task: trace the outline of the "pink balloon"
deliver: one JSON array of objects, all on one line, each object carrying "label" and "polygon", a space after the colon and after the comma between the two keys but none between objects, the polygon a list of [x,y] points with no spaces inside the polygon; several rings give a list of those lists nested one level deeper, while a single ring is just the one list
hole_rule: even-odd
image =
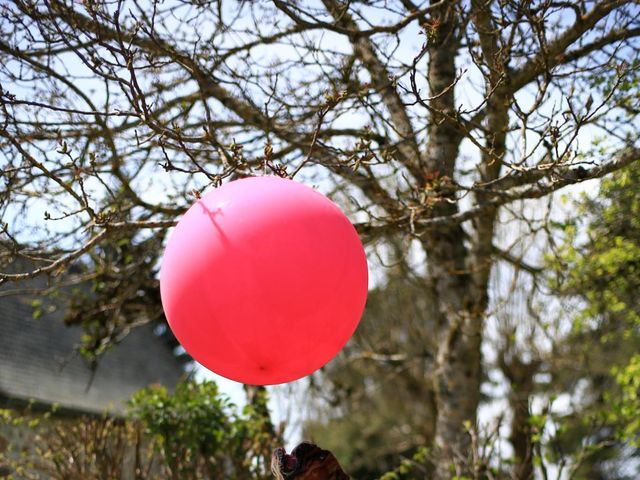
[{"label": "pink balloon", "polygon": [[186,351],[201,364],[220,375],[246,384],[263,385],[289,382],[310,374],[325,364],[339,352],[353,334],[362,315],[367,295],[367,264],[364,249],[353,226],[337,206],[320,193],[295,181],[270,176],[243,179],[226,184],[206,194],[189,209],[171,234],[163,257],[160,278],[162,304],[171,329]]}]

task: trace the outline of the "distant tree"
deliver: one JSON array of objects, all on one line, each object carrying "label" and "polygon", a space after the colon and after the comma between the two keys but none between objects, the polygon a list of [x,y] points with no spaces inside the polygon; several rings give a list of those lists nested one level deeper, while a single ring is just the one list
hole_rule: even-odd
[{"label": "distant tree", "polygon": [[[615,0],[573,2],[449,0],[414,2],[410,0],[229,2],[223,1],[15,1],[0,4],[0,144],[4,187],[0,192],[3,226],[2,258],[25,256],[37,263],[32,271],[0,273],[0,282],[59,273],[78,260],[86,264],[81,280],[95,283],[95,339],[86,343],[103,349],[141,321],[163,319],[153,293],[157,264],[166,231],[203,190],[235,177],[270,173],[322,184],[352,214],[364,241],[379,247],[390,234],[414,239],[426,254],[425,296],[435,304],[430,355],[435,361],[426,382],[424,405],[433,406],[433,463],[435,479],[471,473],[464,460],[471,456],[473,438],[466,425],[476,425],[483,370],[481,347],[491,301],[490,280],[496,257],[518,260],[497,241],[507,228],[511,208],[528,199],[547,198],[565,186],[606,175],[639,159],[637,136],[630,133],[638,113],[637,96],[624,85],[638,71],[638,2]],[[607,133],[607,150],[590,149],[583,139],[594,132]],[[532,212],[519,219],[535,229]],[[140,266],[147,274],[132,275]]]},{"label": "distant tree", "polygon": [[410,457],[423,446],[432,444],[435,432],[435,407],[424,400],[433,397],[432,385],[424,380],[433,369],[433,323],[425,321],[426,313],[433,305],[423,293],[425,289],[424,281],[397,268],[385,284],[369,292],[366,312],[354,338],[337,358],[324,368],[310,395],[315,398],[316,414],[304,425],[304,434],[330,449],[347,465],[354,478],[376,478],[397,466],[399,457]]},{"label": "distant tree", "polygon": [[[572,330],[566,341],[559,345],[558,367],[554,373],[556,385],[581,384],[582,397],[576,401],[576,411],[563,421],[565,428],[556,438],[559,447],[579,448],[580,443],[588,442],[604,446],[586,461],[581,474],[591,478],[635,478],[640,471],[637,446],[640,439],[640,374],[638,353],[640,349],[640,300],[637,293],[640,288],[640,197],[637,192],[640,181],[640,168],[635,164],[602,181],[598,195],[593,197],[584,196],[576,205],[576,219],[561,225],[566,237],[559,256],[554,259],[557,275],[556,291],[566,297],[579,299],[577,313],[572,323]],[[627,464],[627,469],[612,468],[617,464]],[[567,364],[571,361],[576,365],[567,370]]]}]

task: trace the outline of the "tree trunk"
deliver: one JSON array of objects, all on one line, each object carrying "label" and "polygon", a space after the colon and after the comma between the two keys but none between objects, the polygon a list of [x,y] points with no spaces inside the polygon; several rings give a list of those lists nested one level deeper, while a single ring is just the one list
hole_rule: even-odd
[{"label": "tree trunk", "polygon": [[[465,423],[475,424],[480,385],[480,350],[483,309],[476,309],[468,266],[469,252],[465,244],[465,234],[460,224],[430,230],[423,239],[428,258],[428,273],[439,307],[438,342],[434,385],[437,409],[434,465],[436,479],[450,479],[455,466],[461,466],[460,459],[469,457],[470,438],[465,429]],[[445,199],[437,203],[431,212],[433,216],[448,215],[458,211],[452,193],[446,190],[447,181],[452,178],[462,136],[452,119],[456,112],[452,87],[456,80],[455,60],[458,47],[456,17],[452,7],[446,7],[433,14],[433,25],[428,26],[428,76],[430,95],[430,113],[425,164],[427,168],[426,182],[437,178],[442,189],[437,193]]]},{"label": "tree trunk", "polygon": [[[453,474],[472,474],[469,428],[475,428],[481,381],[481,347],[484,318],[488,303],[488,290],[495,223],[497,212],[496,208],[487,210],[474,223],[474,236],[466,241],[462,227],[458,226],[435,230],[426,237],[425,244],[428,253],[429,273],[435,287],[441,316],[439,330],[435,389],[437,406],[435,467],[437,478],[448,479]],[[455,59],[458,46],[456,16],[450,7],[434,20],[429,56],[429,80],[432,111],[428,130],[427,163],[431,175],[452,177],[462,134],[456,130],[454,119],[456,111],[452,87],[456,82]],[[473,2],[473,20],[479,35],[484,60],[490,71],[487,97],[485,146],[480,167],[481,182],[490,182],[499,176],[504,155],[510,98],[503,74],[505,70],[490,12],[484,2]],[[457,211],[457,204],[444,202],[434,209],[433,215],[445,215]],[[478,205],[486,203],[491,197],[481,192],[474,197]]]},{"label": "tree trunk", "polygon": [[535,360],[528,362],[524,362],[514,354],[501,352],[499,359],[500,367],[503,373],[509,380],[511,388],[509,399],[509,403],[512,413],[510,441],[514,449],[515,462],[513,476],[517,480],[530,480],[534,479],[533,450],[533,445],[530,421],[531,412],[529,406],[529,401],[533,393],[534,385],[533,378],[539,369],[541,361]]}]

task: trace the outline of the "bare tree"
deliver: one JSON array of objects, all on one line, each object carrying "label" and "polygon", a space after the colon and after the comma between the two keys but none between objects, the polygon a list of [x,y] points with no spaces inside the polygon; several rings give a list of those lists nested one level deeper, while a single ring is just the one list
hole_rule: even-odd
[{"label": "bare tree", "polygon": [[[94,282],[96,296],[105,299],[95,317],[97,349],[118,338],[139,320],[161,318],[153,277],[164,233],[202,190],[238,176],[272,174],[335,185],[334,194],[360,222],[356,225],[366,242],[381,242],[386,235],[399,233],[417,239],[427,255],[428,293],[437,304],[433,375],[424,380],[434,383],[436,478],[445,478],[469,453],[471,439],[463,424],[475,424],[481,384],[481,343],[490,296],[489,281],[495,257],[511,258],[493,245],[505,210],[516,201],[545,197],[566,186],[608,174],[638,159],[638,142],[631,129],[640,109],[628,85],[638,69],[639,8],[635,0],[612,0],[566,2],[510,0],[360,1],[230,1],[19,0],[0,4],[0,47],[2,187],[3,258],[25,257],[36,267],[26,271],[3,271],[0,281],[20,280],[44,274],[54,277],[82,259],[81,280]],[[595,147],[590,143],[597,135],[604,139]]]}]

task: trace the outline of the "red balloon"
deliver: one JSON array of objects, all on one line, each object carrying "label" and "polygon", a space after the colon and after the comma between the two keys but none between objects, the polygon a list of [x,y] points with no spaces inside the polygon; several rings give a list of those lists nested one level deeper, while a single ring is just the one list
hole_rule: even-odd
[{"label": "red balloon", "polygon": [[367,264],[364,250],[354,227],[336,205],[320,193],[295,181],[269,176],[242,179],[228,183],[206,194],[191,207],[179,222],[170,237],[163,257],[160,278],[162,304],[171,329],[186,351],[201,364],[220,375],[246,384],[263,385],[289,382],[310,374],[325,364],[339,352],[353,334],[362,315],[367,295]]}]

